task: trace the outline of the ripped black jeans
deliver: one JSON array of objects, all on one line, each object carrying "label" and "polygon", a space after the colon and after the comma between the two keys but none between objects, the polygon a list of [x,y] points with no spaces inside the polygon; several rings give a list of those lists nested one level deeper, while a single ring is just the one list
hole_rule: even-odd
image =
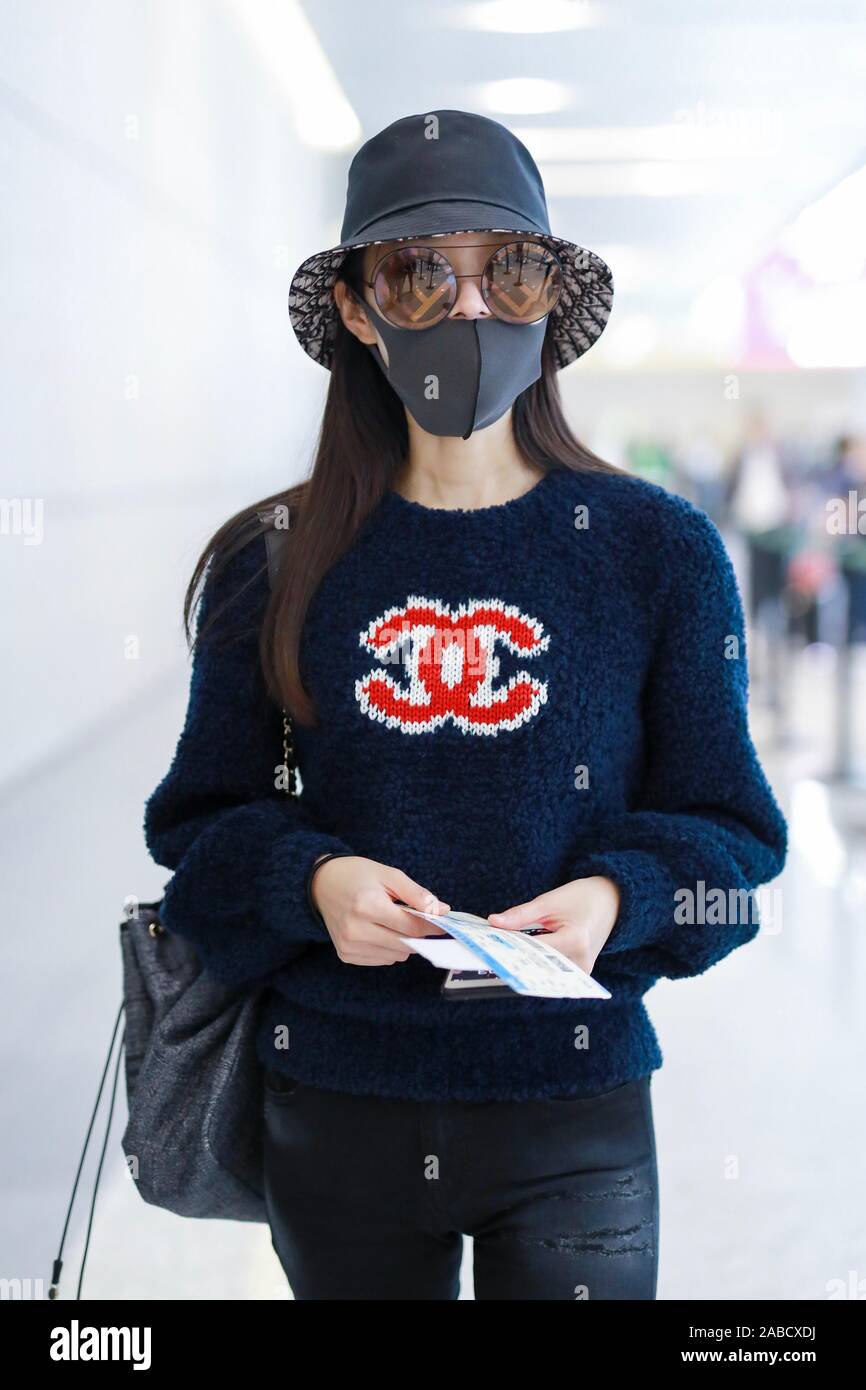
[{"label": "ripped black jeans", "polygon": [[653,1300],[656,1296],[658,1257],[658,1185],[649,1075],[590,1098],[484,1102],[400,1100],[328,1091],[266,1072],[264,1106],[266,1195],[272,1242],[296,1300],[452,1300],[458,1297],[463,1234],[473,1236],[476,1300]]}]

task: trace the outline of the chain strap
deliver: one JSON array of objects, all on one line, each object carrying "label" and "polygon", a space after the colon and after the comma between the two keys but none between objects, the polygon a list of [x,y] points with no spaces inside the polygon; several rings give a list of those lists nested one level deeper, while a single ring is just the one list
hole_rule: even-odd
[{"label": "chain strap", "polygon": [[[297,798],[298,794],[293,725],[287,710],[283,706],[283,764],[287,774],[285,790],[288,796]],[[273,539],[274,531],[265,531],[265,540],[267,556],[269,584],[273,589],[278,565]],[[262,520],[267,522],[270,513],[263,511],[258,514]]]},{"label": "chain strap", "polygon": [[283,708],[283,756],[288,775],[286,789],[287,795],[297,798],[297,773],[294,755],[295,751],[292,724],[288,713]]}]

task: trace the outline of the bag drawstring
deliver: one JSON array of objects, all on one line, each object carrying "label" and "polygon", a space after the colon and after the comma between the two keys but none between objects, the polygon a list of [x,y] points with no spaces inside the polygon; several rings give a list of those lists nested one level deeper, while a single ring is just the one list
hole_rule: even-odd
[{"label": "bag drawstring", "polygon": [[[54,1300],[57,1296],[63,1262],[62,1255],[73,1206],[110,1063],[121,1018],[125,1008],[125,1000],[118,1011],[96,1099],[84,1143],[67,1211],[57,1256],[53,1264],[51,1282],[47,1297]],[[125,1037],[125,1028],[118,1049],[106,1129],[93,1189],[84,1248],[82,1255],[76,1298],[80,1300],[85,1264],[89,1246],[98,1188],[111,1127]]]}]

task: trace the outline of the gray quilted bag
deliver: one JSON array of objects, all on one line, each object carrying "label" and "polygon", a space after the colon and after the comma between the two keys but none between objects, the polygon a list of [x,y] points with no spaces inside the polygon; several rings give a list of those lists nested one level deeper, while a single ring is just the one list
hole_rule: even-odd
[{"label": "gray quilted bag", "polygon": [[254,1048],[261,993],[232,991],[204,971],[191,944],[163,928],[156,904],[145,904],[120,925],[125,1011],[124,1057],[129,1116],[121,1141],[133,1181],[144,1201],[184,1216],[267,1222],[263,1192],[262,1111],[262,1070]]}]

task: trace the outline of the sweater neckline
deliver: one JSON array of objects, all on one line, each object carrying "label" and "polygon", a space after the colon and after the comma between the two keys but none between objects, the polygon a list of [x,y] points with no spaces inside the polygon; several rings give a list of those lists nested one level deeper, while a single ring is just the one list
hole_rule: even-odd
[{"label": "sweater neckline", "polygon": [[406,498],[392,487],[386,490],[381,500],[381,505],[408,519],[422,520],[431,524],[482,523],[502,520],[527,513],[542,500],[550,490],[553,477],[565,471],[562,465],[552,465],[532,486],[523,493],[504,502],[477,508],[444,508],[434,507]]}]

